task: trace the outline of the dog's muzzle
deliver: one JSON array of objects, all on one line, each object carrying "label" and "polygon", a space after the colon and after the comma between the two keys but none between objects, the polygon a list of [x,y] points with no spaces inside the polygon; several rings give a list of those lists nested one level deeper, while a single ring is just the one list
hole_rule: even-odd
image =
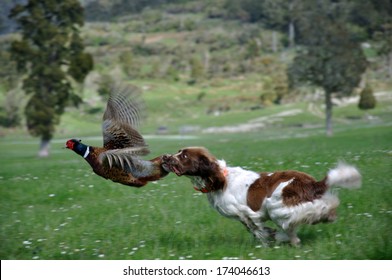
[{"label": "dog's muzzle", "polygon": [[163,155],[162,158],[163,163],[162,164],[163,169],[168,172],[172,172],[176,174],[177,176],[181,176],[182,174],[179,167],[178,166],[178,162],[176,158],[171,155]]}]

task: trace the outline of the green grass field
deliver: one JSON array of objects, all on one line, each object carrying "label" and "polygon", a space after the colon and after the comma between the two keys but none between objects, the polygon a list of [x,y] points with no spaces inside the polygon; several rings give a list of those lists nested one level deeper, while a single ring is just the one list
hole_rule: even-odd
[{"label": "green grass field", "polygon": [[[0,214],[1,232],[0,259],[262,259],[392,259],[392,131],[389,125],[363,128],[347,126],[330,139],[319,133],[308,137],[291,137],[294,129],[272,129],[255,133],[235,134],[199,135],[192,137],[151,137],[147,138],[152,150],[151,157],[165,153],[174,152],[183,146],[196,145],[207,146],[218,158],[225,158],[229,165],[240,166],[254,170],[269,171],[284,169],[295,169],[307,172],[320,179],[339,160],[344,160],[357,166],[363,174],[363,187],[357,190],[338,190],[341,204],[338,210],[338,219],[335,223],[300,227],[299,234],[303,244],[299,248],[275,244],[268,248],[261,247],[239,222],[222,217],[210,207],[205,196],[194,191],[188,179],[171,174],[162,180],[139,189],[116,184],[94,175],[85,161],[74,153],[63,148],[65,139],[56,139],[52,144],[52,155],[47,159],[36,158],[37,144],[35,139],[13,136],[0,139]],[[101,145],[100,140],[86,138],[84,142],[94,145]]]}]

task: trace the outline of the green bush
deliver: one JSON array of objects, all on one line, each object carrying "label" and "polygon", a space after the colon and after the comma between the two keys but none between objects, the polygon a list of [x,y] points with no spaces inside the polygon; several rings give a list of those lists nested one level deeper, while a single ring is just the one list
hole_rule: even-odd
[{"label": "green bush", "polygon": [[367,110],[375,108],[376,104],[376,100],[373,94],[373,92],[372,88],[368,85],[366,85],[366,87],[362,90],[360,94],[360,98],[358,106],[361,110]]}]

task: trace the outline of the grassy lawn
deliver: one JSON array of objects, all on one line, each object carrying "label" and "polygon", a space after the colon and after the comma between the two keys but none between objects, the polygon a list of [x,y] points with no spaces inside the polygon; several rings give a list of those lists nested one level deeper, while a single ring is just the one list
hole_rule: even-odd
[{"label": "grassy lawn", "polygon": [[[12,137],[0,138],[0,225],[0,259],[223,259],[227,258],[244,259],[392,259],[392,131],[389,126],[366,128],[352,128],[340,129],[332,139],[319,134],[307,137],[282,137],[293,135],[293,129],[283,129],[242,134],[200,135],[193,138],[148,137],[152,152],[151,157],[161,154],[176,151],[183,146],[196,145],[207,146],[218,158],[225,158],[230,165],[241,166],[254,170],[267,171],[282,169],[295,169],[305,171],[320,179],[340,159],[357,165],[363,175],[363,187],[357,190],[338,190],[341,204],[338,210],[339,219],[335,223],[301,227],[298,234],[302,241],[301,248],[294,248],[288,245],[273,245],[268,248],[262,248],[239,222],[224,218],[211,208],[203,194],[194,192],[189,180],[172,174],[162,180],[139,189],[116,184],[94,175],[86,162],[75,154],[63,148],[65,139],[56,139],[52,144],[52,155],[46,159],[36,158],[37,144],[35,139]],[[86,138],[84,142],[93,145],[101,145],[100,140]]]}]

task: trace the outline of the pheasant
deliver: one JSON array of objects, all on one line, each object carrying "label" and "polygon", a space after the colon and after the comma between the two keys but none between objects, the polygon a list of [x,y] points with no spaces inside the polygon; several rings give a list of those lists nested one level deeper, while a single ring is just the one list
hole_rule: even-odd
[{"label": "pheasant", "polygon": [[112,180],[114,182],[136,187],[141,187],[145,185],[150,181],[155,181],[169,174],[163,169],[161,157],[157,157],[150,160],[143,160],[140,156],[149,154],[148,147],[140,133],[135,128],[140,122],[143,111],[143,103],[141,102],[139,89],[133,86],[126,86],[122,85],[116,87],[111,91],[103,117],[102,129],[103,133],[103,147],[94,147],[83,144],[81,140],[71,139],[66,142],[66,147],[84,158],[90,165],[95,173],[103,178]]}]

